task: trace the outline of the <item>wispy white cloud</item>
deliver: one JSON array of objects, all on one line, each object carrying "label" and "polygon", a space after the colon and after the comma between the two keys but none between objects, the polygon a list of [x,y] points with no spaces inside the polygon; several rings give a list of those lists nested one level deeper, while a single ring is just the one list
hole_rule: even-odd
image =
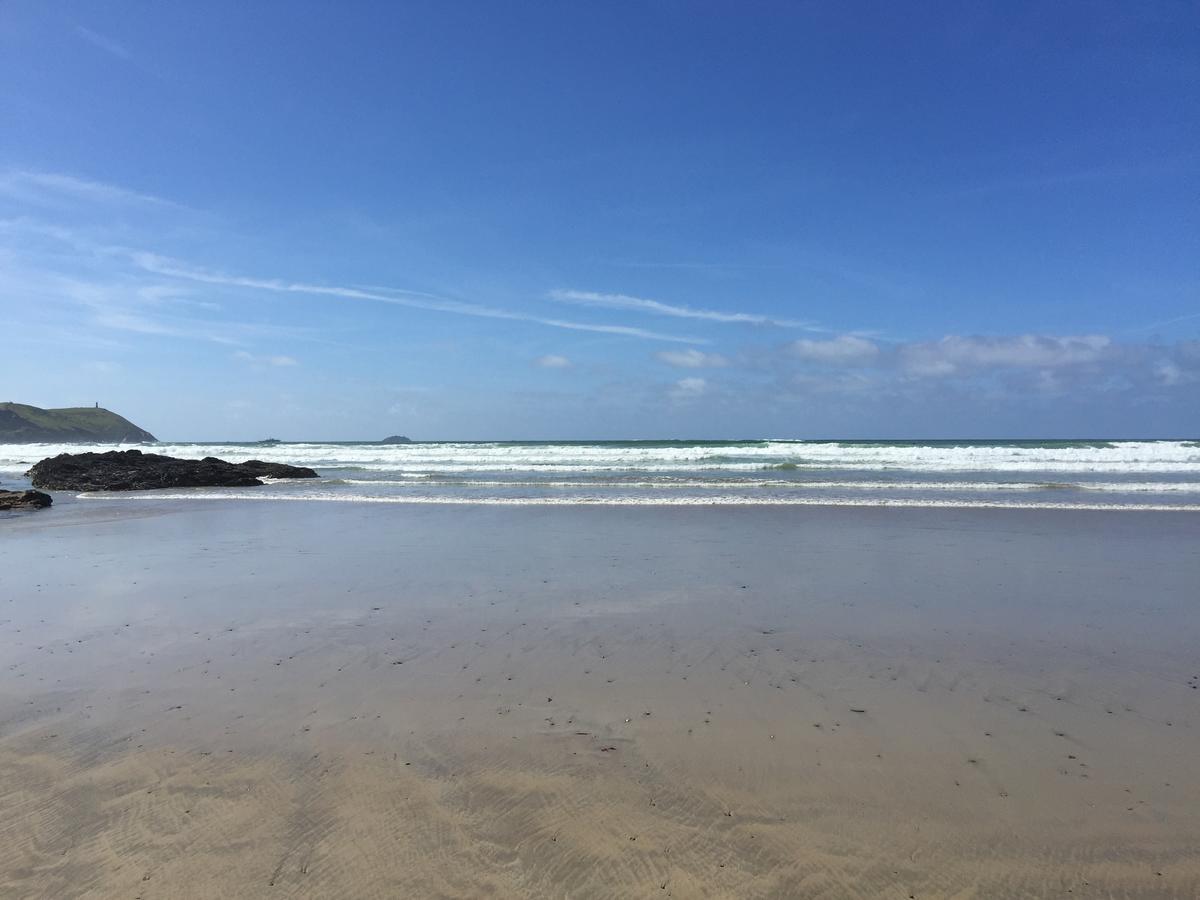
[{"label": "wispy white cloud", "polygon": [[678,402],[696,399],[704,394],[708,388],[708,383],[706,379],[699,377],[688,377],[679,380],[673,385],[669,393],[671,399]]},{"label": "wispy white cloud", "polygon": [[669,365],[680,368],[699,368],[722,367],[728,366],[730,362],[725,356],[715,353],[708,353],[692,348],[679,351],[661,351],[655,354],[657,359]]},{"label": "wispy white cloud", "polygon": [[0,173],[0,194],[22,202],[38,206],[57,206],[80,203],[168,208],[180,210],[186,208],[172,201],[150,194],[138,192],[107,183],[78,177],[62,173],[11,169]]},{"label": "wispy white cloud", "polygon": [[1200,368],[1194,371],[1186,369],[1177,362],[1170,360],[1162,360],[1154,365],[1154,374],[1162,385],[1169,387],[1173,387],[1200,381]]},{"label": "wispy white cloud", "polygon": [[234,353],[234,358],[240,361],[262,366],[279,367],[292,367],[300,365],[294,357],[284,355],[256,355],[242,349]]},{"label": "wispy white cloud", "polygon": [[1168,326],[1177,324],[1184,321],[1200,318],[1200,312],[1196,312],[1158,321],[1152,322],[1148,324],[1129,329],[1130,332],[1139,332],[1148,331]]},{"label": "wispy white cloud", "polygon": [[115,40],[93,30],[80,25],[75,25],[75,33],[84,40],[102,50],[125,61],[130,61],[132,56],[128,49]]},{"label": "wispy white cloud", "polygon": [[848,367],[874,367],[898,369],[909,375],[930,377],[966,374],[995,369],[1057,369],[1095,364],[1117,353],[1128,354],[1129,345],[1120,351],[1108,336],[1100,335],[1065,336],[1034,334],[1000,336],[948,335],[938,340],[892,343],[872,341],[856,334],[845,334],[823,340],[801,339],[786,345],[787,356],[810,363]]},{"label": "wispy white cloud", "polygon": [[1177,341],[1173,343],[1117,342],[1105,335],[1024,334],[991,336],[948,335],[936,341],[876,342],[878,352],[859,359],[848,356],[835,364],[795,354],[793,344],[775,348],[773,355],[745,355],[761,370],[773,371],[780,396],[813,396],[826,394],[852,401],[893,402],[900,405],[938,403],[952,397],[962,402],[1027,404],[1069,398],[1073,405],[1122,396],[1133,404],[1179,402],[1200,384],[1200,341]]},{"label": "wispy white cloud", "polygon": [[104,346],[113,344],[102,336],[102,331],[202,341],[233,347],[268,340],[316,340],[316,332],[297,326],[241,321],[221,315],[220,308],[179,297],[173,286],[160,281],[139,283],[124,275],[114,273],[67,275],[23,264],[0,251],[0,297],[21,298],[29,310],[36,310],[43,321],[31,341],[49,335],[51,327],[60,329],[56,341]]},{"label": "wispy white cloud", "polygon": [[[451,299],[427,293],[390,288],[371,288],[325,285],[231,274],[195,266],[181,260],[129,247],[98,243],[69,228],[48,225],[23,217],[0,219],[0,232],[46,238],[70,245],[92,262],[98,259],[124,261],[138,270],[172,280],[167,285],[160,283],[151,289],[159,296],[174,296],[175,302],[190,302],[198,307],[206,303],[202,300],[183,301],[178,292],[171,290],[179,281],[268,292],[368,301],[465,316],[529,323],[566,330],[665,342],[704,345],[711,342],[706,338],[668,333],[622,324],[588,323]],[[30,173],[20,173],[6,183],[10,187],[30,183],[71,189],[98,197],[131,198],[153,201],[158,199],[91,182],[85,182],[66,176],[28,177]],[[132,327],[138,323],[126,319],[125,326]],[[0,194],[4,191],[5,182],[0,179]]]},{"label": "wispy white cloud", "polygon": [[729,271],[749,269],[773,268],[773,266],[759,264],[737,263],[674,262],[664,261],[609,260],[606,264],[615,267],[643,269],[654,269],[704,271]]},{"label": "wispy white cloud", "polygon": [[105,328],[149,336],[172,337],[197,340],[202,340],[225,345],[236,345],[239,340],[224,333],[221,327],[207,323],[167,321],[124,309],[110,309],[97,307],[92,318],[93,324]]},{"label": "wispy white cloud", "polygon": [[790,350],[793,355],[807,361],[836,365],[861,365],[872,361],[878,357],[879,349],[876,344],[859,336],[846,334],[827,340],[799,340],[790,345]]},{"label": "wispy white cloud", "polygon": [[94,305],[93,323],[101,327],[138,334],[204,341],[226,346],[238,346],[257,336],[268,336],[281,330],[272,326],[232,321],[212,321],[187,317],[165,316],[149,311]]},{"label": "wispy white cloud", "polygon": [[569,358],[565,356],[556,354],[550,354],[539,357],[535,362],[539,367],[553,369],[562,369],[569,368],[572,364]]},{"label": "wispy white cloud", "polygon": [[703,320],[724,323],[774,326],[794,328],[808,328],[810,323],[752,313],[732,312],[696,308],[684,305],[674,304],[622,294],[602,293],[586,291],[556,289],[549,292],[549,297],[555,301],[577,305],[632,311],[683,318]]},{"label": "wispy white cloud", "polygon": [[412,308],[485,318],[528,322],[562,329],[689,344],[704,344],[709,342],[702,338],[661,333],[631,326],[594,324],[541,316],[444,298],[431,299],[430,295],[399,291],[366,290],[359,288],[323,285],[225,274],[192,267],[179,261],[144,251],[127,251],[134,264],[146,271],[164,276],[207,284],[264,291],[380,302]]},{"label": "wispy white cloud", "polygon": [[926,376],[951,375],[962,371],[990,368],[1033,368],[1048,369],[1098,362],[1111,347],[1111,339],[1103,335],[1057,336],[1027,334],[1015,336],[990,337],[949,335],[936,342],[912,343],[901,346],[899,354],[901,365],[912,374]]},{"label": "wispy white cloud", "polygon": [[864,398],[892,398],[899,404],[933,402],[933,397],[975,398],[982,403],[1071,398],[1072,402],[1121,394],[1138,402],[1164,402],[1173,394],[1178,397],[1200,383],[1200,341],[1178,341],[1173,343],[1117,342],[1107,335],[1028,334],[987,336],[952,334],[937,340],[901,342],[868,341],[855,334],[823,341],[794,342],[757,352],[749,348],[738,358],[760,372],[773,372],[780,396],[836,395],[855,402]]}]

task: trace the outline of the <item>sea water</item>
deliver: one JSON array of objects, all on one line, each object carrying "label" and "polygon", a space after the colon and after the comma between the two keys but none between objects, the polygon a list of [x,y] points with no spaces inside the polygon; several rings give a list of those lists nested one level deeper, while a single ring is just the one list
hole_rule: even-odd
[{"label": "sea water", "polygon": [[[1200,442],[1187,440],[983,441],[832,441],[742,440],[738,441],[429,442],[391,445],[365,442],[173,443],[130,445],[144,451],[186,458],[216,457],[235,462],[253,459],[312,467],[322,476],[319,480],[276,480],[261,488],[216,488],[86,495],[91,500],[137,496],[168,501],[182,499],[251,499],[409,503],[525,504],[867,505],[902,506],[1170,509],[1200,511]],[[27,484],[23,474],[36,460],[61,453],[111,450],[111,445],[0,444],[0,480],[10,486]]]}]

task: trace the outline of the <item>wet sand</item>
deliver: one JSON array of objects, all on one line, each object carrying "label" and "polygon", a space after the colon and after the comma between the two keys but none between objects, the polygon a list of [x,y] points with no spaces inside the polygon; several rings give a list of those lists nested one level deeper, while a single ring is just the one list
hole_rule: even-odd
[{"label": "wet sand", "polygon": [[0,520],[0,897],[11,897],[1171,897],[1200,897],[1200,516],[1184,513],[802,508],[507,508],[375,506],[344,504],[74,502],[64,497],[51,511]]}]

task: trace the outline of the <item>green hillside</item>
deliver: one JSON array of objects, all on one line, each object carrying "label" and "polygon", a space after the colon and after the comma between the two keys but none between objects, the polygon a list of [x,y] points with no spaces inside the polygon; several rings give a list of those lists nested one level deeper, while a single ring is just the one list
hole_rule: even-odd
[{"label": "green hillside", "polygon": [[85,442],[100,442],[109,443],[155,441],[156,437],[121,416],[106,409],[94,407],[47,409],[11,402],[0,402],[0,443]]}]

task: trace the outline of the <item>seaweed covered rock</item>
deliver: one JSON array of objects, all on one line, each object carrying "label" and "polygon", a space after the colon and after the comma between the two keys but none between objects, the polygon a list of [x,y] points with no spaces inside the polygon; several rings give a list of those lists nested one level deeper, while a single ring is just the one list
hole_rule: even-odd
[{"label": "seaweed covered rock", "polygon": [[0,490],[0,511],[40,509],[50,506],[52,502],[50,495],[34,490],[12,491]]},{"label": "seaweed covered rock", "polygon": [[262,485],[261,478],[316,478],[318,473],[309,468],[253,460],[235,464],[212,457],[196,460],[187,460],[130,450],[99,453],[63,454],[37,462],[28,472],[34,486],[55,490],[94,491],[118,491],[207,486],[234,487]]}]

